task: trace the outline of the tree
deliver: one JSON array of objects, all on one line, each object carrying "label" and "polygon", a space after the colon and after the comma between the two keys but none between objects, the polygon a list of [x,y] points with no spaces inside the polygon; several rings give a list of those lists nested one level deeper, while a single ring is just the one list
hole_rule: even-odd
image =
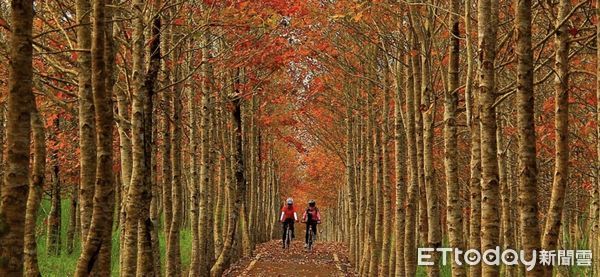
[{"label": "tree", "polygon": [[[51,205],[47,220],[47,238],[46,242],[48,255],[60,256],[61,248],[61,212],[62,208],[61,203],[61,191],[60,168],[60,164],[58,155],[58,151],[56,148],[52,150],[51,159],[52,163],[51,174],[52,183],[51,192]],[[52,124],[57,133],[61,131],[60,119],[60,115],[57,115]],[[55,145],[59,145],[58,135],[53,135],[53,138]]]},{"label": "tree", "polygon": [[[462,212],[462,208],[460,198],[460,192],[458,180],[457,149],[456,112],[458,103],[459,75],[459,54],[460,48],[459,39],[460,37],[458,11],[459,13],[459,4],[457,0],[451,1],[451,13],[449,21],[450,31],[450,40],[449,55],[448,86],[445,94],[444,111],[444,148],[447,197],[448,231],[451,248],[462,249],[464,246],[462,238],[463,229]],[[464,266],[459,266],[453,259],[452,268],[452,276],[465,276],[466,274]]]},{"label": "tree", "polygon": [[5,152],[6,166],[1,190],[0,217],[0,276],[23,276],[23,261],[25,213],[29,187],[29,160],[31,139],[29,134],[31,130],[31,114],[34,104],[34,97],[32,91],[32,38],[33,0],[12,0],[11,5],[11,25],[12,32],[9,49],[10,64],[9,71],[6,137]]},{"label": "tree", "polygon": [[[521,243],[527,259],[531,259],[533,252],[540,249],[540,237],[537,216],[538,212],[537,201],[537,188],[536,141],[534,114],[533,65],[533,55],[531,37],[532,31],[531,24],[531,1],[517,1],[515,26],[517,42],[516,49],[518,65],[517,70],[517,117],[519,156],[518,173],[519,171],[519,201],[520,221]],[[536,267],[527,273],[528,276],[540,276],[542,267]]]},{"label": "tree", "polygon": [[83,243],[86,240],[92,215],[94,188],[94,184],[96,173],[96,135],[94,117],[95,111],[94,106],[92,89],[91,54],[89,50],[91,47],[91,33],[90,20],[91,8],[90,1],[84,0],[76,0],[76,14],[79,25],[77,28],[77,39],[78,47],[85,50],[78,54],[78,70],[79,122],[80,172],[79,195],[81,219],[81,238]]},{"label": "tree", "polygon": [[113,119],[111,94],[109,94],[112,90],[107,89],[107,85],[111,85],[111,78],[107,70],[110,66],[110,60],[107,67],[105,47],[107,33],[106,26],[107,15],[106,10],[106,2],[102,0],[94,0],[92,7],[92,44],[91,48],[92,62],[92,86],[95,111],[95,121],[97,133],[96,141],[97,149],[95,193],[94,197],[92,217],[90,229],[77,264],[75,276],[87,276],[91,274],[105,276],[110,272],[110,254],[107,258],[100,253],[104,250],[108,252],[111,247],[111,241],[114,198],[114,176],[112,172],[112,130]]},{"label": "tree", "polygon": [[[570,1],[561,0],[559,4],[557,22],[557,32],[555,42],[557,49],[555,57],[555,135],[556,140],[555,147],[555,153],[556,159],[554,171],[554,178],[551,197],[550,204],[542,239],[542,249],[551,250],[555,250],[557,246],[563,212],[565,197],[565,192],[568,184],[569,168],[569,99],[569,38],[567,25],[560,23],[567,18],[570,7]],[[545,276],[552,276],[552,268],[545,268]]]},{"label": "tree", "polygon": [[241,100],[238,91],[237,95],[233,95],[229,96],[233,106],[231,113],[231,119],[233,122],[232,139],[230,163],[234,173],[232,182],[230,182],[229,191],[229,200],[231,204],[231,212],[229,213],[227,234],[221,254],[212,267],[210,274],[214,277],[221,276],[223,272],[229,264],[231,259],[232,253],[231,253],[235,239],[238,226],[239,215],[240,211],[234,208],[241,206],[242,198],[246,193],[244,169],[242,144]]},{"label": "tree", "polygon": [[406,91],[405,95],[406,111],[406,116],[407,120],[405,125],[407,140],[407,144],[410,173],[410,178],[408,184],[408,194],[406,207],[404,241],[405,248],[404,252],[405,272],[405,276],[413,276],[416,271],[416,266],[414,253],[416,249],[415,240],[416,211],[417,207],[418,180],[416,144],[415,117],[417,106],[415,102],[415,94],[418,93],[414,86],[413,77],[413,70],[411,62],[415,57],[408,57],[406,61],[409,61],[406,71]]},{"label": "tree", "polygon": [[[480,0],[478,6],[479,11],[478,17],[479,51],[479,90],[481,130],[481,165],[482,170],[481,183],[481,247],[483,251],[496,247],[499,243],[500,226],[499,183],[497,155],[496,128],[496,111],[493,105],[495,101],[495,71],[494,67],[496,40],[495,27],[498,10],[496,0]],[[494,276],[499,274],[499,266],[483,264],[482,276]]]},{"label": "tree", "polygon": [[24,276],[40,276],[40,272],[38,264],[36,234],[36,218],[42,196],[42,191],[45,178],[46,156],[45,131],[45,127],[39,111],[35,111],[32,115],[31,120],[33,144],[33,162],[30,180],[30,186],[27,201],[27,207],[25,221],[24,254]]}]

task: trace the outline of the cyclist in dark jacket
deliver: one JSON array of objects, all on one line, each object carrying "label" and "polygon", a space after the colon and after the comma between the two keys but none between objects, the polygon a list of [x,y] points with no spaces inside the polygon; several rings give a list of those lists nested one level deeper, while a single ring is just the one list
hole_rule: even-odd
[{"label": "cyclist in dark jacket", "polygon": [[306,223],[305,249],[306,248],[308,247],[309,232],[309,228],[312,226],[313,233],[317,235],[317,224],[321,224],[321,216],[319,210],[316,206],[316,202],[315,200],[311,200],[308,202],[309,206],[305,211],[303,215],[302,222]]}]

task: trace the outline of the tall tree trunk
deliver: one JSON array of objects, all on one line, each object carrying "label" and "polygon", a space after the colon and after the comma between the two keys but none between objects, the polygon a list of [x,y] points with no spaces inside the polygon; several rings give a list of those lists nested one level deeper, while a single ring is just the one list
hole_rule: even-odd
[{"label": "tall tree trunk", "polygon": [[[127,213],[126,214],[127,206],[127,197],[131,181],[132,167],[132,147],[130,122],[126,122],[129,118],[130,120],[129,111],[130,102],[127,96],[128,92],[118,89],[116,93],[117,107],[117,117],[120,119],[117,122],[117,128],[119,137],[120,161],[120,180],[116,183],[119,194],[119,202],[117,203],[119,211],[118,222],[120,230],[120,249],[125,249],[125,229]],[[122,267],[126,255],[120,255],[119,265]]]},{"label": "tall tree trunk", "polygon": [[41,276],[38,264],[37,254],[36,229],[36,224],[37,214],[41,200],[45,178],[46,156],[45,133],[45,125],[38,111],[32,113],[31,120],[33,143],[33,162],[30,180],[30,188],[27,200],[26,216],[25,220],[24,255],[24,276],[33,277]]},{"label": "tall tree trunk", "polygon": [[[211,235],[214,231],[213,229],[214,219],[214,197],[216,197],[215,192],[215,154],[216,150],[213,131],[215,127],[213,118],[215,113],[213,102],[214,94],[210,93],[209,94],[208,104],[209,108],[208,114],[209,120],[208,124],[209,128],[208,141],[209,145],[208,156],[208,172],[207,189],[205,194],[207,217],[204,227],[205,227],[207,236],[206,241],[206,246],[204,252],[207,260],[204,262],[205,268],[204,272],[209,275],[211,267],[214,263],[216,258],[214,254],[214,241]],[[213,80],[214,78],[212,71],[212,67],[210,67],[208,80]],[[209,89],[213,88],[212,83]]]},{"label": "tall tree trunk", "polygon": [[[449,246],[458,249],[464,249],[463,234],[462,204],[458,179],[458,157],[457,153],[458,149],[456,123],[456,113],[458,102],[458,91],[460,78],[459,73],[460,45],[459,40],[460,36],[459,25],[459,0],[451,0],[451,13],[449,21],[449,26],[451,29],[449,52],[448,86],[445,94],[444,117],[444,139],[446,187],[447,191],[447,218],[449,241]],[[452,276],[466,276],[465,267],[457,263],[452,258]]]},{"label": "tall tree trunk", "polygon": [[[199,228],[199,243],[198,274],[202,276],[208,276],[210,269],[209,260],[207,249],[207,243],[209,239],[208,224],[208,209],[207,204],[209,196],[207,193],[212,185],[209,181],[210,173],[209,156],[210,146],[209,148],[210,130],[210,111],[211,107],[209,106],[210,92],[210,62],[211,38],[208,29],[203,35],[201,40],[202,46],[202,74],[203,78],[201,86],[202,94],[201,107],[200,130],[201,145],[200,154],[200,190],[199,209],[200,217],[198,226],[193,228]],[[190,277],[192,276],[192,272],[190,272]]]},{"label": "tall tree trunk", "polygon": [[[437,190],[434,181],[433,152],[434,134],[434,130],[436,107],[436,102],[433,90],[431,67],[431,58],[430,56],[432,47],[431,34],[432,15],[430,12],[423,26],[423,33],[421,47],[423,55],[421,71],[422,76],[421,91],[422,95],[421,102],[422,111],[423,133],[423,169],[425,193],[427,204],[427,246],[433,248],[437,248],[441,247],[442,242],[440,206]],[[427,268],[429,276],[439,276],[439,266],[431,266]],[[432,259],[435,264],[439,265],[440,256],[438,252],[434,252]]]},{"label": "tall tree trunk", "polygon": [[83,243],[87,236],[92,215],[94,189],[94,185],[96,174],[96,129],[94,119],[95,110],[94,107],[92,89],[91,54],[90,50],[91,46],[91,31],[90,20],[91,8],[90,1],[86,0],[76,0],[76,14],[79,26],[77,28],[77,38],[78,48],[86,50],[78,53],[78,89],[79,103],[78,116],[80,159],[80,172],[79,195],[80,203],[79,207],[81,216],[81,239]]},{"label": "tall tree trunk", "polygon": [[[382,132],[381,128],[375,127],[376,121],[374,111],[371,117],[374,134],[373,135],[373,148],[372,150],[374,158],[373,163],[374,168],[373,188],[372,186],[373,195],[372,202],[374,207],[372,213],[374,217],[373,227],[374,233],[374,243],[371,247],[370,254],[369,272],[370,276],[378,275],[381,256],[382,234],[382,216],[383,218],[382,209],[382,194],[383,176],[384,172],[383,169],[382,138]],[[338,224],[334,224],[334,226],[338,226]]]},{"label": "tall tree trunk", "polygon": [[[423,103],[422,98],[422,78],[423,76],[421,56],[420,54],[415,54],[412,60],[414,88],[415,118],[415,131],[417,160],[418,180],[419,184],[418,211],[419,225],[418,223],[419,237],[419,241],[416,245],[423,245],[427,244],[428,238],[428,224],[427,203],[427,199],[425,187],[425,175],[423,151],[424,149],[424,137],[423,114],[422,107]],[[420,53],[418,38],[417,34],[415,32],[412,44],[412,50],[414,53]]]},{"label": "tall tree trunk", "polygon": [[[189,185],[190,189],[190,216],[192,240],[192,248],[189,275],[190,277],[199,276],[201,268],[201,260],[204,255],[200,247],[202,243],[199,236],[200,232],[204,229],[199,223],[200,217],[200,213],[199,209],[202,201],[199,197],[204,197],[200,190],[200,178],[198,170],[198,166],[197,153],[199,153],[200,161],[203,165],[205,164],[203,152],[198,151],[198,137],[199,137],[197,125],[198,116],[196,101],[196,94],[193,89],[189,91],[189,103],[188,105],[190,122],[189,135],[189,145],[191,154],[189,164],[189,172],[191,184]],[[204,147],[208,147],[208,143],[204,141],[201,141],[200,148],[204,151]],[[206,128],[203,118],[200,122],[201,128]],[[201,135],[203,135],[202,130],[201,131]]]},{"label": "tall tree trunk", "polygon": [[[104,55],[106,76],[105,81],[106,94],[110,101],[107,107],[111,108],[110,117],[114,122],[114,116],[112,112],[113,104],[112,99],[114,86],[116,82],[115,67],[116,46],[114,40],[114,20],[113,22],[115,7],[113,4],[114,0],[106,0],[105,4],[107,8],[105,17],[107,21],[105,27]],[[107,225],[103,240],[107,241],[112,239],[112,229],[115,210],[115,188],[119,184],[115,181],[118,175],[107,169],[109,173],[104,172],[103,174],[113,174],[112,182],[107,197],[110,197],[110,201],[104,202],[110,209],[110,220],[105,223]],[[109,265],[103,268],[104,272],[99,272],[102,274],[109,274],[112,254],[112,241],[111,246],[101,248],[100,254],[99,263]],[[111,123],[110,132],[113,133],[113,126]],[[113,138],[111,133],[110,140],[111,142]],[[111,155],[111,160],[110,164],[112,164],[112,152]],[[98,146],[98,141],[96,143]]]},{"label": "tall tree trunk", "polygon": [[[172,215],[173,215],[172,190],[171,147],[171,118],[173,97],[172,93],[162,93],[162,107],[163,111],[162,116],[161,133],[162,139],[161,152],[162,172],[161,176],[162,200],[162,208],[164,212],[163,217],[163,229],[166,245],[166,258],[171,252],[170,240],[168,238],[171,227]],[[168,52],[171,50],[168,46],[172,44],[173,39],[171,35],[171,27],[167,27],[164,31],[161,41],[161,48]],[[165,61],[162,65],[163,79],[163,85],[170,85],[170,70],[167,66],[171,59],[167,59],[172,55],[166,55]],[[169,272],[170,263],[168,258],[165,260],[165,271]],[[164,20],[170,20],[168,16]]]},{"label": "tall tree trunk", "polygon": [[[520,229],[522,240],[522,249],[526,252],[526,260],[532,260],[533,251],[540,251],[540,232],[538,224],[537,185],[536,142],[534,111],[533,56],[531,37],[532,28],[531,1],[525,0],[517,1],[515,26],[517,42],[516,49],[518,65],[517,70],[517,108],[518,114],[517,119],[519,154],[519,198],[520,220]],[[526,276],[541,276],[542,267],[536,266],[531,271],[527,271]]]},{"label": "tall tree trunk", "polygon": [[77,264],[75,276],[108,276],[110,271],[110,256],[102,257],[101,252],[106,251],[110,254],[114,203],[114,176],[112,170],[112,142],[113,120],[111,90],[106,86],[111,84],[111,61],[109,60],[107,67],[105,45],[107,33],[107,22],[106,4],[105,0],[94,0],[93,4],[92,21],[92,82],[95,111],[95,120],[97,133],[96,140],[97,150],[95,191],[91,224],[87,237]]},{"label": "tall tree trunk", "polygon": [[[513,226],[513,218],[511,214],[512,205],[510,201],[511,195],[510,184],[508,183],[507,154],[507,146],[504,145],[504,136],[503,132],[504,120],[501,113],[498,113],[499,118],[497,131],[498,155],[499,177],[501,189],[502,212],[501,216],[502,226],[502,249],[515,249],[515,244],[513,234],[514,231]],[[504,270],[505,268],[504,276],[511,277],[516,276],[516,266],[512,265],[505,265]]]},{"label": "tall tree trunk", "polygon": [[416,275],[416,259],[415,255],[416,249],[416,236],[415,231],[417,202],[419,182],[418,181],[418,168],[416,146],[416,126],[415,118],[417,107],[415,100],[415,94],[421,93],[414,86],[413,66],[410,62],[414,57],[408,57],[407,60],[405,102],[406,100],[406,115],[407,121],[405,125],[407,141],[407,145],[410,174],[410,180],[408,183],[408,196],[406,205],[404,247],[405,276],[409,277]]},{"label": "tall tree trunk", "polygon": [[389,139],[389,105],[390,101],[389,94],[389,90],[391,86],[390,81],[390,76],[389,67],[386,66],[384,72],[384,101],[382,110],[383,122],[383,130],[381,139],[383,179],[382,188],[382,199],[383,197],[382,210],[383,215],[382,218],[383,224],[381,264],[380,271],[380,275],[388,275],[390,266],[389,261],[390,255],[393,219],[391,218],[384,218],[384,216],[390,217],[393,215],[391,201],[391,187],[388,174],[389,170],[389,159],[387,143]]},{"label": "tall tree trunk", "polygon": [[[162,174],[161,178],[162,188],[162,207],[164,211],[163,220],[163,229],[166,245],[167,258],[171,248],[170,241],[168,238],[171,227],[171,222],[173,213],[172,194],[172,183],[171,154],[171,134],[170,130],[171,126],[170,118],[172,112],[171,108],[172,96],[169,92],[163,95],[163,115],[161,128],[162,138],[161,156],[162,166]],[[165,268],[167,272],[170,265],[168,257],[165,263]]]},{"label": "tall tree trunk", "polygon": [[[173,87],[172,112],[171,139],[170,143],[171,151],[172,183],[171,181],[172,205],[172,217],[168,237],[167,270],[167,276],[177,276],[181,275],[180,238],[180,230],[182,223],[183,213],[182,215],[183,201],[182,158],[182,149],[181,140],[182,136],[181,123],[182,99],[181,87],[176,84]],[[179,77],[179,74],[174,73],[174,76]]]},{"label": "tall tree trunk", "polygon": [[[161,26],[161,20],[160,16],[153,16],[151,25],[149,45],[149,64],[143,80],[144,84],[143,86],[145,95],[143,105],[143,113],[144,135],[143,145],[145,174],[143,180],[144,187],[141,197],[142,207],[141,216],[138,222],[138,238],[137,271],[137,276],[160,276],[158,269],[160,260],[153,256],[160,254],[154,249],[158,249],[158,245],[154,218],[151,211],[151,206],[152,202],[155,198],[154,180],[153,176],[154,172],[153,155],[155,147],[154,138],[154,108],[155,88],[161,64],[160,38]],[[153,11],[158,10],[161,6],[162,0],[153,1]]]},{"label": "tall tree trunk", "polygon": [[227,187],[231,180],[227,173],[230,172],[227,170],[229,163],[229,148],[227,143],[226,126],[224,123],[226,120],[224,110],[224,105],[220,104],[217,109],[215,117],[217,128],[216,140],[220,150],[219,153],[220,158],[218,159],[219,175],[218,183],[219,191],[218,200],[216,206],[215,216],[218,220],[215,220],[215,256],[219,257],[222,253],[225,236],[227,229],[227,218],[224,216],[227,209],[228,187]]},{"label": "tall tree trunk", "polygon": [[[565,192],[567,187],[569,174],[568,161],[569,163],[569,122],[568,118],[569,106],[568,100],[569,96],[569,42],[568,29],[566,23],[561,26],[557,26],[557,32],[555,42],[557,50],[555,56],[555,79],[554,83],[555,87],[555,158],[554,177],[551,198],[541,245],[543,250],[556,250],[565,200]],[[557,24],[566,19],[570,10],[570,1],[566,0],[561,0],[559,6]],[[545,276],[552,277],[552,267],[544,267]]]},{"label": "tall tree trunk", "polygon": [[366,104],[367,114],[366,122],[365,139],[366,148],[365,152],[366,158],[366,165],[365,191],[364,193],[366,198],[365,213],[365,224],[364,228],[365,236],[363,248],[363,253],[361,271],[362,275],[377,274],[373,272],[370,272],[371,268],[370,263],[371,259],[374,258],[373,252],[375,247],[375,200],[374,191],[376,182],[375,178],[375,167],[374,152],[376,151],[374,147],[374,139],[375,135],[373,129],[374,122],[373,109],[372,107],[373,103],[371,91],[367,90]]},{"label": "tall tree trunk", "polygon": [[[471,232],[475,229],[479,234],[480,226],[480,220],[473,222],[473,218],[480,218],[480,197],[473,197],[480,194],[480,171],[479,128],[475,131],[475,126],[479,127],[478,115],[474,116],[473,109],[477,109],[472,105],[477,105],[473,91],[473,83],[474,73],[473,66],[474,62],[472,45],[471,30],[471,11],[472,7],[471,0],[465,0],[464,6],[465,10],[464,14],[465,28],[466,72],[465,85],[465,111],[467,127],[470,131],[469,141],[470,140],[469,185],[465,187],[465,197],[469,201],[465,205],[465,209],[469,210],[469,216],[465,216],[464,240],[466,245],[472,248],[476,245],[479,249],[480,242],[478,236],[474,236]],[[469,274],[476,277],[480,275],[480,266],[474,266],[469,269]],[[470,189],[476,186],[477,194],[473,194]],[[473,119],[477,119],[477,125],[473,124]]]},{"label": "tall tree trunk", "polygon": [[132,151],[132,164],[131,179],[130,183],[125,185],[128,189],[123,191],[123,198],[126,211],[125,216],[125,224],[121,230],[124,234],[125,241],[121,252],[123,256],[121,267],[121,276],[131,276],[135,275],[137,268],[138,223],[143,216],[142,195],[147,193],[148,185],[144,181],[146,175],[149,174],[145,166],[145,157],[144,144],[146,139],[144,125],[145,118],[144,105],[147,97],[143,81],[144,77],[144,64],[145,60],[144,45],[145,41],[144,30],[145,26],[144,9],[144,5],[140,0],[132,1],[133,19],[133,38],[132,61],[133,59],[132,80],[133,91],[132,100],[131,119],[132,131],[131,139]]},{"label": "tall tree trunk", "polygon": [[[241,109],[241,95],[232,95],[233,109],[231,113],[233,124],[233,132],[232,136],[235,145],[231,152],[231,162],[234,167],[233,181],[228,184],[230,194],[229,197],[231,204],[231,210],[229,213],[229,219],[227,235],[224,243],[223,250],[211,269],[210,275],[213,277],[221,276],[223,272],[229,265],[232,253],[231,252],[234,245],[234,241],[236,237],[236,231],[238,227],[238,221],[240,210],[235,208],[242,205],[242,198],[246,193],[244,169],[242,145],[242,132]],[[235,182],[235,188],[233,185]]]},{"label": "tall tree trunk", "polygon": [[[358,224],[357,253],[357,268],[360,272],[361,268],[362,270],[361,263],[364,257],[364,249],[366,242],[365,238],[366,236],[365,228],[366,218],[365,214],[366,208],[366,195],[367,153],[367,136],[365,120],[362,116],[359,116],[359,128],[358,132],[360,139],[360,145],[358,149],[360,158],[360,176],[358,192],[359,205]],[[361,107],[363,102],[359,101]]]},{"label": "tall tree trunk", "polygon": [[[482,167],[481,190],[481,245],[482,251],[493,249],[499,245],[500,224],[499,185],[496,133],[496,114],[494,106],[495,96],[495,74],[494,70],[495,48],[494,14],[497,14],[497,7],[492,2],[497,0],[480,0],[478,6],[479,60],[479,87],[481,126],[481,163]],[[499,266],[489,265],[484,263],[482,272],[483,276],[497,276],[499,272]]]},{"label": "tall tree trunk", "polygon": [[[151,236],[153,256],[154,259],[153,264],[153,268],[154,276],[162,276],[161,265],[161,251],[159,238],[160,220],[161,216],[160,211],[160,200],[162,196],[158,180],[158,149],[157,145],[159,128],[158,125],[159,114],[157,105],[155,105],[153,113],[152,140],[152,144],[154,147],[152,148],[151,161],[152,196],[150,210],[150,218],[153,228]],[[159,103],[158,99],[158,95],[154,94],[155,103]],[[156,43],[160,43],[160,39]]]},{"label": "tall tree trunk", "polygon": [[67,232],[66,251],[67,254],[72,254],[74,249],[76,233],[78,230],[78,213],[79,215],[78,208],[78,188],[73,186],[71,193],[70,205],[69,214],[69,224],[67,228]]},{"label": "tall tree trunk", "polygon": [[23,254],[25,213],[29,187],[29,170],[31,118],[34,102],[32,90],[32,35],[33,5],[32,0],[12,0],[11,5],[11,28],[12,32],[9,49],[9,55],[10,63],[9,67],[8,106],[5,149],[6,157],[4,179],[1,189],[0,218],[0,258],[0,276],[21,276],[23,272]]},{"label": "tall tree trunk", "polygon": [[346,100],[346,115],[345,120],[346,126],[346,160],[345,164],[346,176],[346,185],[348,188],[347,192],[348,192],[347,196],[349,201],[350,211],[353,215],[349,217],[350,232],[349,236],[350,260],[356,263],[355,249],[357,236],[355,228],[355,222],[356,218],[355,213],[356,209],[356,201],[354,177],[354,170],[353,149],[354,145],[353,140],[353,109],[352,105],[354,101],[352,98],[354,95],[347,91]]},{"label": "tall tree trunk", "polygon": [[[481,148],[480,131],[479,92],[473,91],[472,104],[473,108],[471,112],[472,117],[470,121],[470,128],[471,132],[470,137],[471,142],[470,165],[470,213],[470,219],[469,234],[470,232],[469,245],[469,249],[481,249]],[[481,276],[481,265],[479,264],[470,267],[470,276],[475,277]],[[470,87],[467,83],[467,89]]]},{"label": "tall tree trunk", "polygon": [[[597,124],[596,129],[597,140],[596,142],[597,154],[596,173],[595,171],[596,182],[594,186],[592,197],[592,211],[593,216],[592,233],[593,265],[593,273],[600,274],[600,124]],[[596,122],[600,122],[600,77],[600,63],[597,62],[596,76],[597,76],[596,81],[597,86],[596,91]],[[596,24],[597,28],[596,33],[596,45],[600,45],[600,24]],[[600,19],[600,5],[597,5],[596,10],[596,17]],[[600,47],[597,47],[597,60],[600,61]]]},{"label": "tall tree trunk", "polygon": [[[0,143],[1,145],[5,145],[5,138],[6,134],[5,131],[6,127],[5,125],[6,121],[5,114],[5,103],[3,102],[4,103],[0,103]],[[3,149],[0,149],[0,199],[2,195],[2,189],[4,180],[5,166],[4,153]]]},{"label": "tall tree trunk", "polygon": [[[394,268],[396,270],[390,272],[389,276],[405,276],[405,266],[404,262],[405,246],[404,235],[405,237],[406,213],[405,203],[406,199],[407,185],[410,180],[406,177],[407,171],[407,131],[402,128],[408,124],[407,116],[402,115],[402,78],[405,78],[401,72],[401,63],[397,61],[396,70],[396,89],[394,97],[394,151],[395,189],[396,199],[395,208],[394,243],[392,249],[392,253],[395,257]],[[404,94],[408,94],[408,90],[404,88]]]},{"label": "tall tree trunk", "polygon": [[[46,239],[47,250],[47,254],[51,256],[60,256],[61,244],[61,194],[60,167],[58,153],[58,149],[54,149],[51,156],[52,166],[51,175],[52,179],[51,194],[51,207],[47,219],[47,235]],[[60,116],[57,116],[53,123],[55,131],[59,133],[61,128],[60,125]],[[60,145],[56,134],[55,133],[54,138],[55,145]]]}]

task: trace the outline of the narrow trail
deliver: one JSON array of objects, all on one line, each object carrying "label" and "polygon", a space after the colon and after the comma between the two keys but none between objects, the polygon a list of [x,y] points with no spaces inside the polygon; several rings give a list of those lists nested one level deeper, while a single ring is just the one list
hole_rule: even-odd
[{"label": "narrow trail", "polygon": [[303,248],[303,241],[296,239],[292,244],[291,249],[282,249],[280,240],[274,240],[257,246],[253,257],[240,260],[225,272],[224,276],[321,276],[355,276],[348,260],[346,248],[340,243],[326,242],[317,242],[315,248],[309,252]]}]

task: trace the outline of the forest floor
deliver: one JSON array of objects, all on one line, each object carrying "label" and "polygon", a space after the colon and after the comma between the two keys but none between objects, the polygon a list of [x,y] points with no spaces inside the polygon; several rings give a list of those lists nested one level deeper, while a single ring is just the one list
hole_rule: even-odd
[{"label": "forest floor", "polygon": [[353,273],[347,254],[346,248],[340,243],[317,241],[315,246],[311,252],[304,249],[302,240],[297,239],[293,241],[290,249],[282,249],[281,240],[275,240],[255,246],[254,257],[242,259],[233,265],[223,276],[301,276],[357,276]]}]

